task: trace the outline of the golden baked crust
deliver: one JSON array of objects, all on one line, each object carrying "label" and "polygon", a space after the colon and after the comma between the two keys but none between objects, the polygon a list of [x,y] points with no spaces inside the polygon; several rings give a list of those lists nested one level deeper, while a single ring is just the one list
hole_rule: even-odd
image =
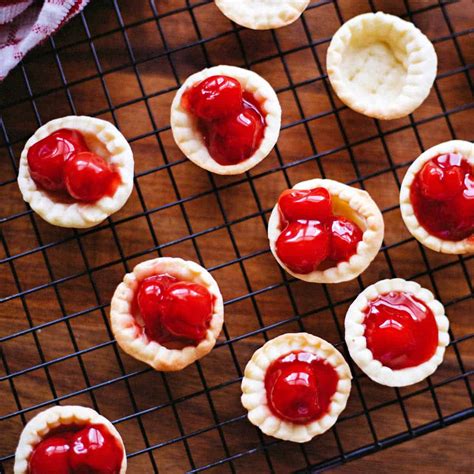
[{"label": "golden baked crust", "polygon": [[[112,331],[120,347],[131,356],[148,364],[156,370],[163,371],[179,371],[209,353],[214,346],[222,328],[224,311],[222,296],[217,283],[207,270],[195,263],[178,258],[163,257],[143,262],[135,266],[132,272],[125,275],[122,283],[118,285],[112,298],[110,315]],[[165,273],[169,274],[183,281],[191,281],[202,285],[215,297],[214,312],[205,338],[196,346],[187,346],[181,349],[169,349],[148,337],[132,312],[131,307],[135,294],[141,281],[150,276]]]},{"label": "golden baked crust", "polygon": [[[75,228],[88,228],[98,224],[123,207],[132,192],[133,187],[134,165],[133,153],[127,141],[117,128],[105,120],[84,116],[68,116],[53,120],[40,127],[27,142],[22,152],[19,165],[18,184],[24,200],[29,203],[32,209],[50,224],[62,227]],[[120,174],[122,181],[112,197],[106,196],[93,203],[80,202],[68,203],[57,202],[52,194],[38,188],[30,174],[27,159],[28,150],[35,143],[61,128],[67,128],[77,130],[83,134],[87,144],[91,150],[113,165]]]},{"label": "golden baked crust", "polygon": [[331,84],[339,98],[348,106],[359,113],[375,118],[387,120],[406,116],[418,108],[428,95],[436,76],[437,66],[437,57],[433,45],[425,35],[411,23],[389,14],[378,12],[359,15],[344,23],[334,35],[327,52],[327,71]]},{"label": "golden baked crust", "polygon": [[[179,89],[173,101],[171,108],[171,126],[174,139],[181,151],[194,163],[204,169],[217,174],[226,175],[232,175],[244,173],[258,164],[269,154],[276,143],[280,132],[281,120],[281,108],[276,93],[268,82],[256,73],[249,70],[231,66],[220,65],[203,70],[190,76]],[[212,158],[203,140],[202,134],[197,128],[197,119],[181,105],[183,93],[191,87],[214,75],[223,75],[231,77],[239,81],[244,90],[253,94],[258,101],[262,110],[266,114],[264,135],[261,144],[252,156],[242,162],[235,165],[221,165]]]},{"label": "golden baked crust", "polygon": [[380,210],[367,192],[354,188],[333,180],[316,178],[296,184],[292,189],[313,189],[321,186],[327,189],[333,200],[333,204],[339,213],[353,220],[363,231],[363,240],[357,245],[357,253],[345,262],[341,262],[336,266],[322,271],[318,270],[307,274],[298,274],[291,271],[279,258],[276,251],[276,242],[281,232],[281,220],[277,202],[272,212],[268,226],[268,236],[271,250],[278,263],[290,274],[299,279],[313,283],[338,283],[354,279],[368,267],[377,254],[382,244],[384,233],[384,222]]},{"label": "golden baked crust", "polygon": [[[383,280],[371,285],[361,292],[348,309],[345,320],[345,338],[350,355],[362,371],[366,373],[371,379],[380,384],[395,387],[400,387],[414,384],[424,379],[433,373],[442,362],[446,346],[449,344],[449,321],[445,314],[444,306],[434,298],[432,293],[415,282],[397,278]],[[364,335],[365,327],[363,323],[365,316],[364,312],[367,307],[369,301],[391,291],[402,291],[413,295],[427,305],[434,315],[438,328],[438,346],[435,353],[429,360],[418,366],[395,370],[385,366],[379,361],[373,358],[372,352],[367,348],[367,342]]]},{"label": "golden baked crust", "polygon": [[224,15],[234,22],[247,28],[258,30],[276,29],[292,23],[299,18],[308,5],[310,0],[215,0],[215,4]]},{"label": "golden baked crust", "polygon": [[415,177],[427,161],[441,154],[452,153],[458,153],[466,157],[471,166],[474,166],[474,144],[467,141],[457,140],[453,140],[438,144],[430,148],[420,155],[411,165],[408,169],[402,183],[400,193],[400,206],[402,217],[407,228],[414,237],[425,246],[435,251],[448,254],[465,254],[474,252],[474,235],[459,241],[451,241],[442,239],[432,235],[421,226],[415,214],[410,198],[410,190]]},{"label": "golden baked crust", "polygon": [[[323,339],[307,333],[289,333],[277,337],[269,341],[254,353],[246,367],[241,386],[243,393],[241,399],[243,406],[247,409],[250,422],[257,426],[266,434],[281,439],[301,443],[309,441],[315,436],[323,433],[334,425],[338,417],[345,407],[351,390],[351,373],[348,365],[338,350],[332,345]],[[273,414],[268,406],[264,382],[266,371],[272,362],[293,351],[306,351],[317,355],[332,365],[339,376],[339,380],[336,391],[331,400],[328,413],[317,420],[304,424],[296,424],[280,419]]]},{"label": "golden baked crust", "polygon": [[62,425],[87,425],[94,424],[105,425],[110,434],[116,438],[123,450],[123,458],[120,471],[120,474],[125,474],[127,469],[127,461],[125,447],[122,439],[119,433],[109,420],[90,408],[70,405],[72,406],[54,406],[39,413],[28,422],[22,431],[16,451],[15,455],[14,474],[27,474],[29,459],[35,447],[48,434],[50,430]]}]

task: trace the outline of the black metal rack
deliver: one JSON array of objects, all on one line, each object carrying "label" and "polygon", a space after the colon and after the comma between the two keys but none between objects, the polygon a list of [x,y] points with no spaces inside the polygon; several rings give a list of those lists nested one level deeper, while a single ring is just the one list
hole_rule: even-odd
[{"label": "black metal rack", "polygon": [[[338,152],[347,152],[355,177],[347,183],[365,187],[366,181],[389,173],[400,187],[399,170],[405,168],[414,157],[402,162],[394,160],[387,141],[390,136],[408,130],[413,132],[420,150],[425,148],[418,128],[434,120],[444,119],[451,139],[460,138],[452,121],[453,115],[473,109],[473,103],[447,108],[438,81],[433,88],[442,112],[416,119],[410,115],[409,123],[388,130],[374,119],[375,134],[354,141],[349,137],[341,113],[347,108],[338,104],[330,87],[318,47],[329,43],[330,38],[315,39],[306,16],[314,9],[333,7],[338,23],[344,22],[338,0],[313,1],[299,21],[304,35],[304,44],[287,49],[274,31],[270,33],[277,53],[254,60],[249,59],[248,47],[242,38],[243,29],[234,25],[227,31],[210,36],[202,34],[198,11],[213,1],[183,0],[180,6],[160,13],[155,0],[144,1],[149,7],[149,17],[126,23],[118,0],[95,0],[108,14],[115,15],[119,27],[95,35],[89,27],[87,10],[74,20],[74,27],[83,29],[83,39],[70,44],[57,45],[54,37],[49,40],[48,48],[31,54],[18,68],[26,91],[25,98],[3,99],[1,111],[30,104],[36,123],[31,124],[32,130],[44,122],[37,103],[43,98],[59,91],[66,94],[70,114],[77,111],[71,88],[89,81],[98,81],[107,102],[107,108],[94,111],[93,115],[110,114],[111,120],[118,122],[116,114],[122,108],[138,103],[143,103],[153,130],[130,138],[131,145],[154,136],[165,163],[136,172],[135,187],[141,209],[121,219],[112,218],[97,227],[83,231],[75,231],[60,240],[45,240],[36,217],[29,208],[8,214],[2,221],[3,273],[8,274],[15,288],[2,299],[4,303],[18,301],[18,311],[29,326],[0,338],[2,346],[15,339],[33,340],[39,355],[39,363],[17,370],[11,370],[6,350],[1,350],[2,360],[0,383],[5,396],[14,400],[14,408],[0,415],[2,424],[16,419],[26,424],[30,412],[88,394],[92,406],[100,410],[97,394],[105,387],[124,383],[132,412],[113,420],[118,427],[134,419],[137,423],[144,447],[128,451],[129,458],[148,457],[150,469],[157,472],[161,469],[155,455],[168,446],[182,443],[190,472],[214,468],[219,471],[244,472],[238,462],[247,456],[262,455],[268,473],[279,470],[274,452],[285,443],[262,436],[256,429],[256,442],[250,447],[244,440],[236,449],[229,446],[226,431],[229,426],[245,421],[246,413],[224,420],[215,401],[215,395],[240,384],[243,361],[239,359],[235,345],[258,335],[269,338],[268,332],[295,322],[297,329],[305,330],[309,316],[324,312],[333,323],[339,349],[346,351],[339,311],[352,301],[353,296],[336,298],[325,285],[321,290],[327,302],[316,309],[303,311],[298,307],[295,289],[297,282],[281,271],[278,283],[254,290],[245,262],[269,253],[268,248],[255,249],[249,253],[242,250],[234,230],[236,225],[257,217],[265,226],[270,208],[262,202],[257,180],[281,172],[287,187],[292,185],[291,168],[312,162],[320,176],[325,177],[324,158]],[[218,383],[209,383],[200,362],[195,365],[203,389],[179,396],[174,394],[166,373],[158,375],[167,399],[143,410],[138,405],[133,380],[152,371],[148,368],[129,370],[114,340],[107,322],[108,302],[103,302],[96,279],[97,272],[117,264],[129,272],[131,259],[159,256],[169,246],[183,242],[191,243],[200,264],[206,264],[198,238],[219,231],[225,232],[236,257],[209,269],[214,272],[234,264],[239,269],[247,292],[225,302],[229,313],[235,304],[248,300],[258,322],[258,328],[233,337],[226,327],[216,348],[227,346],[237,375]],[[154,98],[176,91],[182,82],[174,55],[189,48],[199,47],[207,65],[213,64],[207,48],[209,44],[229,36],[234,36],[245,67],[252,68],[264,62],[278,60],[289,86],[276,89],[278,94],[291,93],[299,117],[283,125],[283,131],[299,125],[304,127],[311,153],[297,160],[286,161],[278,146],[275,150],[278,166],[253,173],[223,183],[209,174],[210,189],[186,197],[173,171],[187,160],[183,157],[170,161],[167,156],[167,146],[161,136],[170,126],[157,124],[150,102]],[[363,385],[366,378],[351,366],[355,374],[352,397],[357,398],[360,408],[348,414],[344,412],[333,430],[335,450],[314,460],[307,445],[293,447],[299,454],[300,464],[292,467],[298,471],[323,470],[414,438],[473,416],[473,396],[469,378],[474,372],[464,364],[462,346],[474,334],[451,334],[451,348],[458,372],[448,377],[429,379],[412,390],[386,389],[390,396],[374,404],[368,403]],[[388,278],[398,276],[391,252],[411,241],[420,253],[424,269],[409,276],[413,279],[424,277],[449,312],[457,305],[472,301],[472,256],[455,257],[435,266],[425,249],[410,238],[383,244],[382,253]],[[448,1],[427,1],[415,8],[403,0],[404,17],[416,24],[420,14],[438,10],[450,33],[433,39],[434,45],[451,41],[461,66],[439,74],[437,80],[456,75],[463,75],[472,91],[471,66],[466,62],[458,40],[473,33],[473,29],[455,31],[450,19]],[[165,171],[172,185],[176,200],[155,207],[148,206],[140,186],[141,178]],[[214,196],[223,224],[198,231],[194,230],[185,205],[207,196]],[[136,57],[129,35],[130,29],[153,22],[165,51],[144,59]],[[85,277],[93,289],[95,303],[81,311],[70,312],[58,286],[79,277]],[[179,208],[187,234],[170,242],[161,243],[152,222],[153,214],[174,207]],[[142,64],[159,57],[167,63],[177,84],[152,93],[147,92],[139,69]],[[34,92],[27,62],[47,56],[52,57],[62,84],[52,89]],[[60,56],[79,45],[87,46],[97,73],[84,78],[69,80]],[[18,377],[44,370],[51,398],[30,406],[24,404],[16,382]],[[77,360],[86,385],[84,389],[58,393],[50,370],[54,365],[72,359]],[[257,210],[235,219],[230,218],[222,199],[222,192],[248,182]],[[118,226],[138,218],[145,218],[152,245],[129,254],[125,251]],[[290,303],[291,315],[271,324],[267,324],[257,301],[258,295],[277,290],[284,291]],[[96,265],[89,261],[85,238],[106,229],[110,230],[119,257]],[[70,243],[76,244],[85,268],[82,272],[56,276],[49,251]],[[117,105],[110,96],[106,76],[127,68],[132,71],[138,87],[138,96]],[[105,348],[111,349],[117,366],[117,374],[106,381],[94,384],[83,358]],[[74,322],[93,313],[103,322],[109,340],[83,349],[76,336]],[[211,410],[208,426],[190,431],[184,426],[177,405],[204,396]],[[194,43],[170,47],[161,22],[166,18],[179,18],[183,13],[188,15],[197,38]],[[28,296],[45,290],[56,299],[62,317],[36,325],[27,301]],[[176,422],[179,435],[154,443],[143,419],[146,415],[168,409]],[[40,338],[41,331],[60,324],[71,342],[72,352],[50,360],[45,356]],[[17,271],[18,260],[33,255],[42,255],[49,279],[25,290]],[[318,137],[311,132],[311,122],[327,116],[335,118],[344,145],[318,152]],[[96,42],[119,33],[124,43],[127,63],[104,69],[96,48]],[[380,139],[387,164],[373,172],[363,173],[353,148]],[[309,116],[297,92],[300,87],[320,82],[327,96],[329,109]],[[8,121],[0,117],[0,153],[16,173],[20,147],[28,137],[11,138]],[[204,463],[196,461],[192,440],[200,435],[214,430],[223,452],[212,461]],[[373,418],[375,411],[394,406],[399,407],[402,429],[396,435],[380,436]],[[11,252],[11,235],[7,231],[7,225],[26,218],[32,227],[35,244],[26,250]],[[443,296],[435,273],[454,267],[458,269],[467,291],[450,299]],[[307,50],[315,64],[314,77],[300,82],[294,82],[288,60],[288,55]],[[339,423],[362,419],[367,424],[370,437],[348,448],[339,435]],[[408,401],[428,394],[434,406],[434,417],[414,427],[407,406]],[[452,413],[446,414],[441,407],[438,393],[441,388],[460,382],[466,395]],[[11,467],[14,454],[11,449],[4,451],[2,439],[0,450],[0,467]],[[15,177],[1,180],[0,189],[9,192],[15,184]],[[381,9],[380,2],[368,0],[366,11]],[[382,209],[385,215],[397,209],[397,204]],[[360,277],[356,285],[361,291],[365,286]]]}]

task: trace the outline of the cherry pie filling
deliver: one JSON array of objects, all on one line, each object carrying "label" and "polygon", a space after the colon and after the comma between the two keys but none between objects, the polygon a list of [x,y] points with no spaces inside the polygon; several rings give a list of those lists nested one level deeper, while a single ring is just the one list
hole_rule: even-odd
[{"label": "cherry pie filling", "polygon": [[432,235],[445,240],[460,241],[473,235],[474,231],[474,168],[463,155],[452,153],[438,156],[426,162],[421,170],[416,175],[410,190],[410,197],[415,215],[422,226]]},{"label": "cherry pie filling", "polygon": [[363,232],[357,224],[348,218],[334,213],[331,195],[325,188],[320,187],[309,190],[298,190],[290,189],[283,192],[280,196],[278,202],[281,221],[281,232],[276,242],[276,252],[279,258],[291,271],[301,274],[307,274],[314,271],[332,267],[343,261],[349,260],[351,256],[357,253],[357,246],[363,237]]},{"label": "cherry pie filling", "polygon": [[53,430],[35,447],[29,461],[28,474],[83,474],[87,473],[100,474],[119,474],[123,458],[123,449],[119,442],[104,425],[95,424],[84,426],[77,426],[73,425],[63,426]]},{"label": "cherry pie filling", "polygon": [[212,76],[193,86],[183,93],[182,104],[185,109],[196,117],[198,129],[202,135],[206,146],[212,158],[218,163],[225,166],[238,164],[251,157],[259,147],[263,138],[265,125],[265,115],[254,95],[243,90],[238,80],[231,77],[219,75],[221,76]]},{"label": "cherry pie filling", "polygon": [[372,353],[374,358],[393,370],[397,370],[417,366],[429,360],[435,353],[438,343],[438,328],[433,314],[426,304],[407,292],[393,291],[369,301],[364,320],[367,347]]},{"label": "cherry pie filling", "polygon": [[31,177],[40,188],[55,195],[58,200],[69,202],[73,201],[94,202],[105,196],[113,196],[121,182],[120,174],[100,156],[92,152],[88,147],[84,137],[79,131],[70,129],[60,129],[32,145],[28,150],[27,159]]},{"label": "cherry pie filling", "polygon": [[312,353],[304,351],[295,351],[282,356],[271,363],[266,372],[264,381],[268,405],[272,413],[280,419],[298,424],[306,424],[319,419],[329,412],[330,400],[336,392],[339,377],[334,367],[325,360]]},{"label": "cherry pie filling", "polygon": [[134,305],[136,314],[138,313],[143,321],[143,330],[149,338],[169,348],[180,348],[190,345],[197,345],[206,338],[206,334],[211,322],[215,301],[215,297],[202,285],[186,281],[181,281],[167,273],[148,277],[141,282],[137,292]]}]

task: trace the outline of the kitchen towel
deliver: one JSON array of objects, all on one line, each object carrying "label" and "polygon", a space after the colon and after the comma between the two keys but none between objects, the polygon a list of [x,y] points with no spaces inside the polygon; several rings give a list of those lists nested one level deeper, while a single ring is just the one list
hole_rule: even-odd
[{"label": "kitchen towel", "polygon": [[0,0],[0,81],[4,79],[11,69],[15,67],[27,52],[45,40],[71,18],[82,10],[89,0],[16,0]]}]

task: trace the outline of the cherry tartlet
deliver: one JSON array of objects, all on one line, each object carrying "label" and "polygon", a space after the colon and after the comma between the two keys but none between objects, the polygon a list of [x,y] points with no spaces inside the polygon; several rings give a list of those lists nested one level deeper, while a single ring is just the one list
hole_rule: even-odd
[{"label": "cherry tartlet", "polygon": [[248,411],[248,419],[266,434],[285,440],[296,442],[306,442],[328,430],[336,421],[339,415],[345,408],[351,387],[351,375],[350,370],[342,355],[330,344],[322,339],[307,333],[289,333],[275,338],[256,351],[247,365],[242,383],[242,404]]},{"label": "cherry tartlet", "polygon": [[195,263],[177,258],[164,257],[144,262],[136,266],[131,273],[125,275],[123,282],[117,287],[111,302],[111,322],[113,331],[118,343],[127,353],[160,371],[173,371],[180,370],[211,351],[222,328],[223,322],[223,301],[217,283],[205,269]]},{"label": "cherry tartlet", "polygon": [[90,408],[78,406],[55,406],[40,413],[29,421],[21,434],[15,457],[14,474],[81,474],[85,473],[104,474],[124,474],[127,468],[126,451],[121,437],[111,422]]},{"label": "cherry tartlet", "polygon": [[184,154],[197,165],[209,171],[219,174],[237,174],[245,172],[260,162],[268,155],[278,139],[281,119],[281,110],[276,94],[268,82],[254,72],[231,66],[216,66],[190,76],[179,90],[173,102],[171,112],[171,123],[174,139]]},{"label": "cherry tartlet", "polygon": [[455,254],[469,253],[474,251],[474,145],[466,141],[455,140],[436,145],[419,156],[409,168],[403,181],[400,196],[400,203],[403,220],[411,234],[424,245],[433,250],[444,253]]},{"label": "cherry tartlet", "polygon": [[443,360],[445,349],[449,342],[449,323],[441,303],[435,299],[432,293],[418,284],[400,279],[381,280],[364,290],[349,307],[345,321],[345,338],[351,356],[361,369],[373,380],[384,385],[399,387],[417,383],[432,374]]},{"label": "cherry tartlet", "polygon": [[323,179],[315,179],[300,183],[282,193],[271,215],[268,228],[268,236],[272,252],[279,264],[289,273],[302,280],[321,283],[335,283],[349,280],[354,278],[364,271],[377,254],[383,240],[384,226],[383,219],[379,209],[368,193],[331,180]]},{"label": "cherry tartlet", "polygon": [[31,208],[49,223],[63,227],[84,228],[96,225],[121,208],[127,200],[133,188],[133,173],[134,163],[131,148],[123,136],[113,125],[106,121],[89,117],[71,116],[51,121],[39,128],[26,144],[21,156],[18,183],[24,199],[30,204]]}]

